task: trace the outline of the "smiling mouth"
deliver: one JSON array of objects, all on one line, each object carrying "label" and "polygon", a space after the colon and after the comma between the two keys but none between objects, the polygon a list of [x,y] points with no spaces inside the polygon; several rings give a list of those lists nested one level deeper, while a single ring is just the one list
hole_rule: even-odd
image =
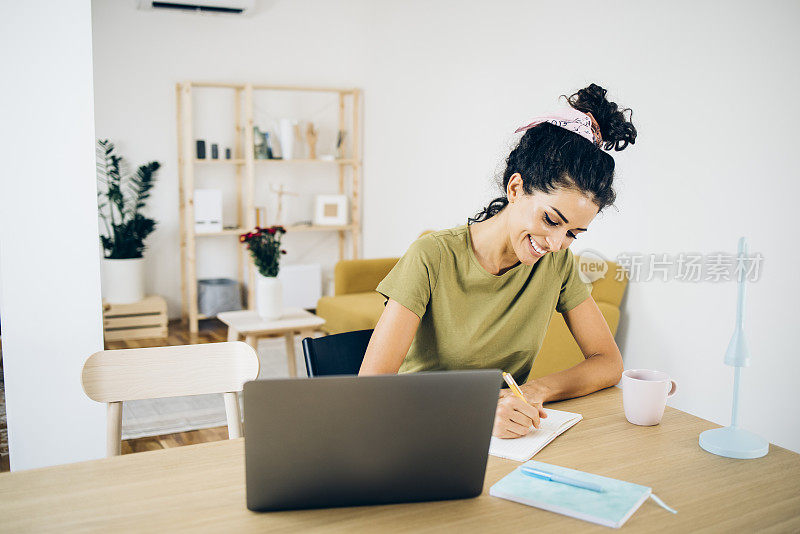
[{"label": "smiling mouth", "polygon": [[538,244],[534,241],[530,235],[528,235],[528,240],[530,244],[534,257],[538,258],[544,255],[547,251],[538,246]]}]

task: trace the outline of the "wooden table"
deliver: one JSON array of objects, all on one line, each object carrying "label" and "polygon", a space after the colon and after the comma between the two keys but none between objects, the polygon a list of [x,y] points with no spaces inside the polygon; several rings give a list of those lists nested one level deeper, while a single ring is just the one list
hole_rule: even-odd
[{"label": "wooden table", "polygon": [[[420,503],[265,513],[252,513],[245,508],[243,440],[239,439],[135,454],[56,467],[0,474],[0,530],[11,532],[52,530],[139,531],[196,530],[228,532],[298,532],[321,531],[358,532],[524,532],[533,528],[561,532],[612,532],[608,528],[488,496],[488,488],[520,464],[513,461],[489,457],[483,495],[473,499]],[[620,390],[611,388],[586,397],[549,405],[583,414],[584,419],[536,455],[534,459],[647,485],[680,513],[672,515],[647,500],[622,528],[629,532],[692,532],[704,529],[716,532],[800,532],[800,455],[772,445],[768,456],[753,460],[735,460],[711,455],[698,447],[698,433],[717,425],[668,407],[660,426],[640,427],[627,423],[622,412]]]},{"label": "wooden table", "polygon": [[219,313],[217,317],[228,326],[228,341],[238,341],[241,337],[257,351],[257,343],[259,338],[280,335],[285,337],[288,368],[290,377],[297,377],[294,335],[299,334],[305,337],[312,337],[325,323],[325,319],[299,308],[290,308],[285,310],[281,318],[268,321],[263,319],[254,311],[235,311]]}]

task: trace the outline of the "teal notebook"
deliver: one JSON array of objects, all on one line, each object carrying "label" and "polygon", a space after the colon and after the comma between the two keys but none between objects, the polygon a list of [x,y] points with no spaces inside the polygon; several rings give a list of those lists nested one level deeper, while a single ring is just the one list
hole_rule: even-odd
[{"label": "teal notebook", "polygon": [[494,496],[565,515],[603,525],[618,528],[631,516],[652,493],[651,488],[627,482],[531,460],[522,465],[581,480],[598,484],[604,489],[601,493],[561,483],[534,478],[523,474],[518,467],[490,488],[489,494]]}]

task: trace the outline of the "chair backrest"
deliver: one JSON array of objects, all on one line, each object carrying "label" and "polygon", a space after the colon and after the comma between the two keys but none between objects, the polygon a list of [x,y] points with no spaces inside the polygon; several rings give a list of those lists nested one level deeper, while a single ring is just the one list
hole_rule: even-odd
[{"label": "chair backrest", "polygon": [[304,338],[302,342],[308,377],[331,375],[357,375],[364,357],[373,329],[348,332],[317,338]]},{"label": "chair backrest", "polygon": [[107,449],[109,456],[120,454],[122,402],[132,400],[218,393],[224,394],[230,438],[241,436],[241,422],[237,392],[242,390],[243,382],[256,379],[260,367],[258,357],[253,348],[242,342],[223,342],[202,344],[130,349],[106,350],[92,354],[83,365],[81,381],[86,395],[95,401],[108,403]]},{"label": "chair backrest", "polygon": [[253,379],[258,375],[259,365],[258,357],[252,347],[243,342],[223,342],[202,344],[130,349],[104,350],[91,355],[84,364],[82,374],[83,389],[91,399],[101,402],[109,402],[240,391],[244,382]]}]

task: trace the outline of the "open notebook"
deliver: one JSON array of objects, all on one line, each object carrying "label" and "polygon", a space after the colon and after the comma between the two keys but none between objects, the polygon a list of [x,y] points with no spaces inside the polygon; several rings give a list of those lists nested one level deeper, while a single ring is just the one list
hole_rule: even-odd
[{"label": "open notebook", "polygon": [[[672,513],[678,513],[652,494],[652,488],[641,485],[531,460],[523,464],[491,487],[489,494],[494,496],[606,526],[619,528],[650,497],[660,506]],[[601,493],[557,482],[543,480],[524,475],[520,469],[523,465],[579,480],[596,484],[603,488]]]},{"label": "open notebook", "polygon": [[528,435],[519,438],[507,439],[492,437],[489,450],[490,455],[517,461],[527,461],[559,435],[583,419],[581,414],[544,408],[548,417],[540,420],[540,428],[532,430]]}]

